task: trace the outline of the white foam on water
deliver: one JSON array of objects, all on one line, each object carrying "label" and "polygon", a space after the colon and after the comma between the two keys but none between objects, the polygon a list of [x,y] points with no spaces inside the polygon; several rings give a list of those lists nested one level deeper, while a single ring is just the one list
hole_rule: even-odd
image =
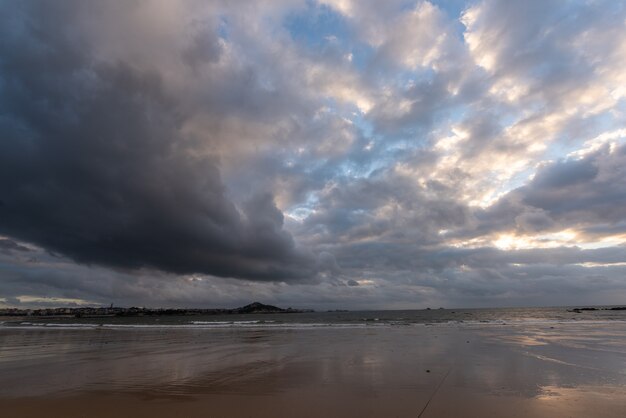
[{"label": "white foam on water", "polygon": [[319,328],[336,329],[363,328],[385,328],[405,326],[421,327],[425,326],[440,327],[465,327],[516,326],[543,326],[566,325],[601,325],[621,323],[626,323],[626,320],[618,319],[589,320],[581,319],[530,319],[498,320],[451,320],[444,322],[416,322],[392,320],[385,320],[342,323],[321,322],[317,323],[295,323],[258,320],[240,321],[192,321],[182,324],[138,324],[90,323],[68,323],[56,322],[52,323],[26,322],[15,323],[7,322],[0,323],[0,328],[40,329],[44,328],[51,329],[148,329],[228,329],[232,328],[245,329],[315,329]]}]

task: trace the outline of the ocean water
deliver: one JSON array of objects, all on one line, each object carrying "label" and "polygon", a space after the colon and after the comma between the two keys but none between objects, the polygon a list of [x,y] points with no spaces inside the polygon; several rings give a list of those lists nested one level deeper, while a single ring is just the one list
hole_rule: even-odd
[{"label": "ocean water", "polygon": [[575,322],[582,323],[597,323],[626,322],[626,310],[612,310],[608,307],[596,307],[598,310],[573,311],[574,307],[545,307],[539,308],[446,309],[327,312],[289,313],[280,314],[176,315],[126,317],[99,317],[85,318],[63,317],[8,317],[0,318],[0,327],[23,328],[57,328],[61,329],[74,328],[80,329],[107,328],[119,329],[128,328],[192,328],[196,329],[231,328],[277,328],[300,329],[326,327],[333,328],[391,327],[412,326],[462,326],[555,324]]}]

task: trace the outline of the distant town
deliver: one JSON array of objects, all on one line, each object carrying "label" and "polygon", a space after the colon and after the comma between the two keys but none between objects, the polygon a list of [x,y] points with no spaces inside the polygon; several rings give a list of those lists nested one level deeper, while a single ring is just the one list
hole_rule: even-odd
[{"label": "distant town", "polygon": [[231,309],[175,308],[115,307],[112,304],[107,307],[69,307],[30,309],[6,308],[0,309],[0,316],[26,316],[49,317],[126,317],[143,316],[208,315],[241,314],[263,314],[298,313],[315,312],[311,309],[280,308],[275,306],[255,302],[242,307]]}]

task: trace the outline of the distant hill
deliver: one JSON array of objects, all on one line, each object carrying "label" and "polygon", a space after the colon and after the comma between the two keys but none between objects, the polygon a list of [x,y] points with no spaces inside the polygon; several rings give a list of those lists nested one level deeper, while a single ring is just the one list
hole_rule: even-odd
[{"label": "distant hill", "polygon": [[280,313],[287,312],[289,310],[270,305],[263,304],[259,302],[255,302],[239,308],[233,309],[238,313],[246,314],[253,313]]},{"label": "distant hill", "polygon": [[250,304],[243,307],[237,308],[230,311],[232,313],[246,314],[265,313],[299,313],[316,312],[311,309],[295,309],[290,307],[285,309],[270,305],[263,304],[259,302],[254,302]]}]

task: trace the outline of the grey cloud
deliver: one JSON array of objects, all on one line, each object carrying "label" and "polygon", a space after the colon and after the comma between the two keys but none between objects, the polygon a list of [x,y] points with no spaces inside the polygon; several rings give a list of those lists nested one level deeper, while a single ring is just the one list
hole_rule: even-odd
[{"label": "grey cloud", "polygon": [[[447,79],[436,74],[433,78],[401,91],[376,105],[368,115],[368,119],[372,120],[376,128],[380,133],[390,135],[398,135],[402,138],[406,136],[423,136],[442,113],[448,112],[455,103],[447,90]],[[409,104],[406,109],[398,109],[398,103],[405,101]]]},{"label": "grey cloud", "polygon": [[191,42],[182,53],[182,59],[191,66],[194,67],[204,64],[218,62],[223,51],[223,47],[217,34],[218,25],[205,22],[197,22],[198,29],[193,33]]},{"label": "grey cloud", "polygon": [[520,195],[522,202],[530,206],[540,208],[547,212],[550,216],[563,222],[571,222],[584,224],[594,222],[618,222],[625,219],[626,215],[622,209],[626,203],[626,187],[624,163],[626,159],[626,146],[621,146],[612,151],[606,147],[579,160],[567,160],[553,165],[539,172],[531,183],[517,191]]},{"label": "grey cloud", "polygon": [[[333,309],[342,308],[361,309],[421,306],[497,306],[528,305],[528,297],[539,304],[554,303],[558,294],[558,303],[578,303],[582,300],[604,303],[619,303],[618,297],[624,290],[623,275],[626,270],[625,266],[583,267],[579,263],[612,263],[624,259],[624,249],[609,248],[593,250],[571,248],[528,250],[512,252],[486,248],[478,249],[442,249],[434,251],[416,250],[415,246],[379,244],[368,254],[361,257],[349,247],[343,247],[357,263],[342,267],[344,287],[327,282],[284,286],[269,282],[254,282],[199,276],[174,276],[152,271],[138,271],[131,274],[78,265],[41,253],[45,265],[31,266],[17,266],[6,259],[0,261],[0,281],[4,298],[26,295],[45,295],[51,297],[87,299],[98,303],[135,304],[153,306],[238,306],[257,297],[279,304]],[[376,255],[385,257],[394,252],[400,252],[398,260],[417,259],[413,265],[379,264],[374,259],[370,265],[384,268],[369,269],[361,262]],[[373,280],[373,285],[349,286],[350,280]]]},{"label": "grey cloud", "polygon": [[[599,265],[621,263],[626,255],[626,249],[618,247],[585,250],[577,247],[566,247],[520,250],[501,250],[493,247],[459,248],[441,246],[429,248],[416,243],[371,242],[373,243],[355,243],[336,250],[336,257],[343,267],[347,269],[377,269],[383,267],[392,271],[402,271],[415,272],[411,275],[419,275],[425,272],[440,273],[448,269],[466,268],[470,269],[505,269],[512,265],[524,265],[526,269],[533,265],[554,266],[561,266],[585,263],[594,263]],[[386,273],[381,271],[383,278]]]},{"label": "grey cloud", "polygon": [[441,242],[439,230],[455,227],[462,227],[470,222],[470,213],[466,206],[450,197],[446,188],[436,182],[429,183],[421,187],[411,178],[397,173],[392,169],[375,172],[370,177],[337,182],[320,195],[315,214],[310,215],[296,233],[315,236],[317,244],[333,245],[337,243],[348,244],[358,241],[379,241],[395,243],[417,242],[426,245]]},{"label": "grey cloud", "polygon": [[554,226],[554,222],[546,212],[542,210],[530,210],[515,217],[515,225],[520,231],[527,232],[537,232],[550,230]]},{"label": "grey cloud", "polygon": [[27,247],[18,243],[11,239],[1,238],[0,241],[0,252],[6,254],[10,254],[15,251],[24,252],[30,252],[31,250]]},{"label": "grey cloud", "polygon": [[463,144],[461,151],[464,160],[470,160],[479,157],[488,153],[499,153],[504,154],[524,151],[508,138],[502,138],[502,132],[503,128],[499,124],[499,116],[493,110],[484,108],[477,111],[461,123],[460,127],[467,132],[468,138]]},{"label": "grey cloud", "polygon": [[512,191],[503,197],[489,209],[475,213],[480,222],[479,231],[500,230],[512,229],[516,227],[523,231],[546,232],[556,229],[574,227],[599,231],[599,227],[604,224],[615,225],[626,220],[626,213],[622,210],[626,203],[626,188],[624,168],[626,161],[626,146],[616,146],[612,148],[607,145],[578,159],[572,158],[558,161],[543,167],[536,174],[533,180],[526,185]]},{"label": "grey cloud", "polygon": [[589,158],[578,160],[571,160],[552,165],[540,171],[535,177],[532,183],[535,188],[545,189],[553,192],[563,188],[572,187],[583,184],[593,180],[598,175],[598,169]]}]

